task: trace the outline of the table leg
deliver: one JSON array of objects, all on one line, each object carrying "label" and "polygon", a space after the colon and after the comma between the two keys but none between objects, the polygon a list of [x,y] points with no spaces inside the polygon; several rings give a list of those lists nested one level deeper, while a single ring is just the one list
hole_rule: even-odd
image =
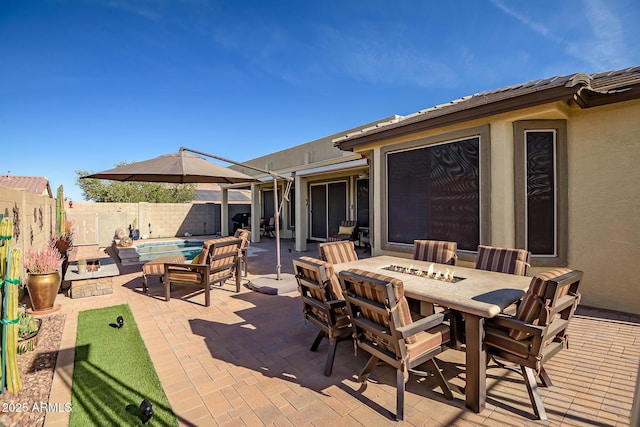
[{"label": "table leg", "polygon": [[477,414],[485,408],[486,394],[486,365],[487,355],[486,350],[483,344],[484,332],[484,318],[469,314],[465,314],[466,355],[466,385],[465,389],[466,399],[466,406]]}]

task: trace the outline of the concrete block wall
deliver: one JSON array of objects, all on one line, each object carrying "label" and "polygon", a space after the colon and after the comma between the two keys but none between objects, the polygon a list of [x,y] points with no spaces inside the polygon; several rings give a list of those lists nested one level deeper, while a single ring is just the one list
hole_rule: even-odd
[{"label": "concrete block wall", "polygon": [[[0,214],[11,219],[14,225],[14,233],[11,242],[12,246],[21,250],[23,255],[31,246],[40,248],[47,244],[51,235],[55,233],[56,200],[47,196],[37,195],[24,190],[0,187]],[[26,281],[26,272],[23,268],[21,275],[22,282]]]},{"label": "concrete block wall", "polygon": [[[81,221],[80,218],[98,218],[98,233],[86,233],[82,230],[77,230],[78,239],[75,244],[98,244],[102,246],[110,245],[114,237],[116,229],[120,227],[128,228],[133,225],[135,218],[141,236],[152,238],[183,237],[187,233],[194,235],[214,235],[221,232],[221,205],[213,202],[174,203],[81,203],[74,202],[73,208],[67,209],[67,217],[77,219],[78,228],[81,224],[87,224],[91,221]],[[252,207],[248,204],[234,204],[229,206],[229,221],[236,212],[250,212]],[[82,241],[82,236],[91,236]],[[230,233],[233,229],[230,222],[229,227]]]}]

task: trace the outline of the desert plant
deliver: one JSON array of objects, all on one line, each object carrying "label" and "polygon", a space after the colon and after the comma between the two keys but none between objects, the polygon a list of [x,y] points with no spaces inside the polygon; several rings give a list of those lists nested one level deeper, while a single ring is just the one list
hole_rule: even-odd
[{"label": "desert plant", "polygon": [[24,257],[24,266],[29,273],[48,273],[56,271],[61,267],[63,260],[61,255],[55,246],[50,243],[40,249],[32,247],[28,249]]},{"label": "desert plant", "polygon": [[31,314],[22,311],[19,315],[18,326],[19,334],[19,338],[22,339],[32,333],[37,331],[39,327],[35,317]]}]

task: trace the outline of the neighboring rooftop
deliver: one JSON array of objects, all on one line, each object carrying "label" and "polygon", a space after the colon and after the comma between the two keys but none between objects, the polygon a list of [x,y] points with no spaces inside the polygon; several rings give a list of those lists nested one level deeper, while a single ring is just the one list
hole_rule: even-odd
[{"label": "neighboring rooftop", "polygon": [[356,146],[389,137],[390,131],[396,136],[439,127],[497,114],[557,101],[573,101],[582,108],[587,108],[640,98],[640,66],[625,69],[593,74],[579,73],[536,80],[471,95],[404,116],[395,116],[390,120],[377,123],[354,132],[349,132],[333,140],[334,144],[342,150],[350,150]]},{"label": "neighboring rooftop", "polygon": [[52,197],[52,192],[50,187],[48,178],[44,177],[30,176],[11,176],[9,171],[6,175],[0,175],[0,186],[16,189],[23,189],[31,193]]},{"label": "neighboring rooftop", "polygon": [[[221,202],[222,198],[222,191],[219,184],[211,183],[198,183],[196,188],[197,200],[200,201],[206,201]],[[250,190],[228,189],[228,202],[231,204],[251,204],[251,194]]]}]

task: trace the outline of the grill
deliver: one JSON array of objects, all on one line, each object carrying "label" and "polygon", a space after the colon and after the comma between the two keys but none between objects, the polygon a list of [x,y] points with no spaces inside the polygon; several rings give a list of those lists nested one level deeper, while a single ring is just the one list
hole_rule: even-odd
[{"label": "grill", "polygon": [[233,231],[235,234],[235,231],[239,228],[245,227],[249,225],[250,219],[250,214],[248,213],[238,213],[233,216],[231,220],[233,224]]}]

